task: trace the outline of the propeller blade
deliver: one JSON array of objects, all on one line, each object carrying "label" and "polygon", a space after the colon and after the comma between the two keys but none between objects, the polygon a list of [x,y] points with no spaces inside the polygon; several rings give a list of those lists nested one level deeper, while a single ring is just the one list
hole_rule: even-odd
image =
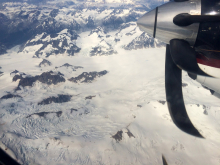
[{"label": "propeller blade", "polygon": [[174,39],[170,41],[170,52],[173,60],[176,65],[180,68],[188,72],[189,73],[193,74],[198,75],[209,77],[212,77],[206,73],[202,71],[198,65],[196,58],[196,53],[195,51],[190,45],[187,41],[178,39]]},{"label": "propeller blade", "polygon": [[166,96],[169,112],[172,119],[176,126],[183,131],[191,135],[201,138],[203,138],[203,137],[199,132],[193,125],[188,116],[185,107],[182,92],[182,73],[181,69],[178,68],[173,61],[170,51],[170,47],[171,46],[167,45],[166,50],[166,56],[165,75],[165,80]]},{"label": "propeller blade", "polygon": [[181,14],[180,14],[174,17],[173,22],[178,26],[188,26],[194,23],[212,22],[220,22],[220,16],[214,15],[191,15],[187,13],[183,13]]},{"label": "propeller blade", "polygon": [[163,165],[168,165],[168,164],[164,156],[162,154],[162,157]]},{"label": "propeller blade", "polygon": [[1,149],[0,150],[0,164],[7,165],[21,165],[18,163],[8,155]]}]

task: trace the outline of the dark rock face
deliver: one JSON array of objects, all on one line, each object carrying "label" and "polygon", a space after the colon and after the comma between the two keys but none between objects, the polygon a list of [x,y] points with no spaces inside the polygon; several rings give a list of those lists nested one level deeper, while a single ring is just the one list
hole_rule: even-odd
[{"label": "dark rock face", "polygon": [[76,30],[80,30],[81,28],[81,27],[74,19],[69,25],[63,24],[62,24],[56,21],[54,18],[50,17],[45,19],[44,18],[43,22],[39,23],[41,24],[37,26],[35,30],[38,33],[36,34],[41,34],[43,32],[47,32],[45,33],[49,34],[57,33],[65,29]]},{"label": "dark rock face", "polygon": [[158,102],[164,105],[166,104],[166,101],[163,101],[159,100]]},{"label": "dark rock face", "polygon": [[104,19],[102,24],[108,28],[112,28],[116,29],[116,28],[120,27],[120,25],[124,23],[124,22],[121,17],[118,17],[114,15],[110,15],[112,16],[107,17]]},{"label": "dark rock face", "polygon": [[10,75],[15,74],[20,72],[16,70],[12,72],[11,71]]},{"label": "dark rock face", "polygon": [[166,46],[164,45],[166,44],[160,41],[155,41],[155,39],[151,37],[149,37],[146,33],[142,33],[141,36],[140,36],[136,38],[130,43],[123,48],[126,50],[131,50],[136,49],[134,50],[138,49],[149,48],[162,47]]},{"label": "dark rock face", "polygon": [[208,110],[210,108],[204,105],[203,106],[204,112],[202,112],[206,115],[208,115]]},{"label": "dark rock face", "polygon": [[22,75],[15,75],[13,78],[12,82],[13,80],[13,82],[18,80],[19,79],[23,79]]},{"label": "dark rock face", "polygon": [[126,20],[125,22],[136,22],[138,19],[138,17],[139,19],[141,15],[137,13],[132,10],[133,11],[130,11],[128,16],[125,17],[125,21]]},{"label": "dark rock face", "polygon": [[68,67],[72,68],[73,71],[76,71],[78,69],[82,69],[84,67],[78,66],[74,66],[67,63],[65,63],[65,64],[59,67],[54,67],[57,69],[63,67],[70,68]]},{"label": "dark rock face", "polygon": [[59,75],[53,75],[53,74],[52,70],[51,72],[47,72],[43,73],[39,76],[34,77],[37,78],[35,79],[41,82],[49,85],[53,84],[55,85],[61,82],[65,82],[65,79],[61,76],[64,76],[60,73],[57,74]]},{"label": "dark rock face", "polygon": [[72,108],[71,111],[72,114],[74,111],[77,112],[79,110]]},{"label": "dark rock face", "polygon": [[65,64],[60,67],[71,67],[73,66],[67,63],[65,63]]},{"label": "dark rock face", "polygon": [[64,76],[60,73],[56,74],[53,74],[55,73],[51,71],[49,72],[45,72],[38,76],[33,77],[29,77],[23,78],[23,77],[18,75],[18,76],[16,75],[13,79],[13,81],[19,79],[20,79],[20,81],[18,87],[21,86],[23,87],[28,86],[32,86],[34,82],[38,81],[37,80],[41,82],[42,83],[49,85],[53,84],[55,85],[62,82],[65,82],[65,79],[61,76]]},{"label": "dark rock face", "polygon": [[8,94],[4,96],[0,98],[0,99],[4,99],[17,98],[22,98],[22,97],[18,95]]},{"label": "dark rock face", "polygon": [[135,137],[128,128],[127,131],[129,132],[126,132],[130,139],[131,137],[135,138]]},{"label": "dark rock face", "polygon": [[50,97],[46,99],[45,99],[42,101],[37,104],[39,105],[47,105],[53,103],[60,103],[69,102],[71,100],[72,96],[70,95],[58,95],[58,97]]},{"label": "dark rock face", "polygon": [[39,65],[39,67],[45,66],[43,67],[47,66],[51,66],[53,64],[51,62],[45,59],[43,59],[43,60]]},{"label": "dark rock face", "polygon": [[95,78],[103,76],[107,74],[108,73],[105,69],[104,71],[98,72],[92,72],[86,73],[88,72],[83,72],[82,74],[77,77],[74,77],[70,79],[68,80],[75,83],[92,83],[95,79]]},{"label": "dark rock face", "polygon": [[19,44],[19,45],[26,42],[38,34],[43,34],[41,33],[46,32],[48,34],[52,34],[57,33],[65,29],[68,29],[72,31],[77,31],[81,29],[81,26],[74,20],[73,20],[69,23],[68,24],[62,23],[54,19],[60,10],[56,9],[55,9],[51,11],[49,16],[44,15],[40,16],[42,8],[33,8],[31,9],[26,9],[28,10],[13,13],[12,17],[9,18],[2,13],[0,13],[0,23],[1,21],[0,28],[0,54],[5,54],[7,49]]},{"label": "dark rock face", "polygon": [[[125,23],[121,24],[119,28],[119,32],[117,34],[116,32],[116,36],[124,29],[128,28],[128,27],[136,25],[137,24],[133,23],[129,22],[130,23]],[[137,29],[132,30],[135,31]],[[131,30],[131,32],[132,32],[132,31]]]},{"label": "dark rock face", "polygon": [[106,33],[102,27],[98,26],[98,27],[94,29],[90,32],[89,36],[95,33],[97,34],[101,34],[99,33],[104,34]]},{"label": "dark rock face", "polygon": [[90,15],[86,21],[86,27],[89,28],[94,28],[95,26],[95,24],[93,19]]},{"label": "dark rock face", "polygon": [[50,12],[50,16],[54,18],[58,15],[59,11],[59,9],[54,9]]},{"label": "dark rock face", "polygon": [[90,50],[90,56],[99,56],[110,55],[117,54],[117,50],[116,52],[110,45],[108,48],[101,46],[96,46],[98,47],[93,47],[91,52]]},{"label": "dark rock face", "polygon": [[80,37],[75,30],[72,30],[68,29],[68,33],[72,34],[71,35],[71,40],[77,40],[78,37]]},{"label": "dark rock face", "polygon": [[[38,57],[42,56],[44,51],[43,50],[49,46],[52,46],[52,50],[46,53],[45,52],[46,57],[49,57],[50,55],[57,54],[55,55],[59,54],[68,53],[69,56],[74,56],[75,53],[79,53],[81,49],[82,48],[77,47],[74,43],[68,43],[67,39],[68,39],[69,36],[72,39],[77,39],[78,35],[76,35],[73,31],[69,30],[68,34],[65,35],[67,36],[63,36],[57,37],[59,35],[56,33],[50,34],[42,33],[42,34],[41,38],[37,41],[33,41],[33,42],[30,40],[25,44],[23,48],[21,48],[20,52],[24,50],[26,46],[32,46],[42,44],[43,46],[35,52],[36,57]],[[47,41],[42,40],[47,37],[49,37],[52,39]],[[72,33],[73,35],[70,34]]]},{"label": "dark rock face", "polygon": [[206,115],[208,115],[208,111],[206,110],[205,109],[203,113]]},{"label": "dark rock face", "polygon": [[116,39],[113,41],[118,42],[121,40],[116,38],[114,38]]},{"label": "dark rock face", "polygon": [[27,74],[17,71],[19,70],[16,70],[10,73],[10,75],[13,76],[12,82],[13,80],[13,82],[19,80],[17,79],[21,79]]},{"label": "dark rock face", "polygon": [[122,138],[123,131],[119,131],[113,136],[111,137],[113,138],[117,141],[115,142],[119,142],[123,139]]},{"label": "dark rock face", "polygon": [[32,11],[28,11],[26,12],[22,11],[13,13],[12,17],[10,18],[7,17],[2,15],[0,17],[0,23],[1,21],[0,28],[0,45],[1,49],[0,53],[3,54],[7,48],[11,48],[11,47],[22,43],[26,41],[30,38],[35,34],[37,34],[34,27],[36,27],[37,24],[39,24],[38,19],[38,17],[40,13],[40,11],[33,9]]},{"label": "dark rock face", "polygon": [[28,116],[25,118],[28,118],[34,115],[36,115],[40,117],[46,117],[46,115],[50,114],[54,114],[52,113],[56,114],[57,117],[60,117],[62,115],[62,111],[57,111],[59,112],[45,112],[35,113]]},{"label": "dark rock face", "polygon": [[94,98],[95,97],[97,96],[89,96],[84,98],[86,99],[84,100],[88,100],[89,99],[90,100]]}]

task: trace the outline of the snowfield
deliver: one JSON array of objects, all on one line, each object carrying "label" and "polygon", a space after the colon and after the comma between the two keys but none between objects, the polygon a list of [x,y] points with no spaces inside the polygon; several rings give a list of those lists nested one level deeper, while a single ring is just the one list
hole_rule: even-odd
[{"label": "snowfield", "polygon": [[[1,140],[8,152],[12,152],[19,162],[25,164],[162,164],[161,154],[165,156],[169,164],[183,165],[186,164],[211,164],[215,165],[220,163],[220,121],[220,102],[198,83],[190,79],[185,72],[183,75],[183,83],[188,85],[183,88],[184,96],[189,116],[194,124],[206,139],[199,139],[186,134],[178,129],[171,120],[165,100],[164,78],[165,48],[144,49],[128,51],[120,48],[117,55],[105,56],[86,57],[80,53],[73,57],[61,55],[57,56],[51,56],[47,58],[52,64],[51,66],[41,67],[37,66],[42,60],[35,58],[22,52],[17,54],[14,47],[8,54],[0,56],[0,65],[4,74],[0,77],[1,87],[0,91],[2,96],[8,92],[16,94],[23,98],[1,99],[1,111],[0,115],[1,119]],[[31,87],[25,87],[17,91],[13,91],[17,86],[19,81],[13,82],[10,73],[16,69],[29,75],[39,75],[43,72],[54,71],[56,66],[61,66],[66,63],[75,66],[79,66],[84,67],[71,72],[65,72],[64,78],[67,82],[56,85],[49,85],[37,82]],[[91,83],[75,83],[68,81],[68,77],[76,77],[84,72],[102,71],[107,70],[107,74],[101,77],[97,78]],[[39,102],[46,98],[59,95],[64,94],[72,95],[71,101],[64,103],[53,103],[46,105],[38,105]],[[57,112],[61,113],[59,116]]]}]

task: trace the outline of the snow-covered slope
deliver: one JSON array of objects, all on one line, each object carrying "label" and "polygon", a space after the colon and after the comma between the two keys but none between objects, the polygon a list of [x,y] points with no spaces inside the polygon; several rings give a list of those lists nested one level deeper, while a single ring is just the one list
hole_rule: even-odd
[{"label": "snow-covered slope", "polygon": [[[210,92],[184,74],[183,78],[184,86],[184,97],[190,118],[206,139],[198,139],[182,132],[171,121],[165,100],[164,79],[164,48],[156,49],[144,49],[128,51],[120,48],[117,55],[97,57],[86,57],[80,53],[76,56],[50,56],[46,59],[52,63],[45,67],[38,67],[41,60],[23,52],[17,53],[13,50],[9,53],[0,57],[0,64],[5,75],[0,77],[1,87],[1,142],[5,145],[4,149],[11,150],[17,159],[24,164],[115,164],[119,163],[124,164],[162,164],[161,155],[164,154],[170,164],[219,164],[219,132],[220,106],[219,99],[212,96]],[[52,78],[43,79],[42,73],[46,73],[53,70],[52,75],[60,75],[65,81],[54,82]],[[15,74],[10,74],[15,69],[28,75],[24,81],[12,81]],[[34,78],[34,82],[28,86],[20,85]],[[20,90],[13,91],[19,86]]]}]

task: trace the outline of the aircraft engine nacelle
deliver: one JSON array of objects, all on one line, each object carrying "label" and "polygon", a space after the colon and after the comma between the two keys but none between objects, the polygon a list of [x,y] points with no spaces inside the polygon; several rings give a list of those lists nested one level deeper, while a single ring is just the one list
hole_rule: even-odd
[{"label": "aircraft engine nacelle", "polygon": [[183,39],[189,42],[189,43],[192,47],[195,44],[199,28],[199,23],[195,23],[189,26],[184,27],[178,26],[173,21],[176,16],[183,13],[187,13],[191,15],[201,15],[201,0],[189,0],[191,1],[175,2],[170,2],[158,7],[155,9],[147,13],[138,20],[137,23],[141,30],[145,31],[146,32],[153,37],[158,39],[168,44],[170,43],[170,40],[175,39]]}]

